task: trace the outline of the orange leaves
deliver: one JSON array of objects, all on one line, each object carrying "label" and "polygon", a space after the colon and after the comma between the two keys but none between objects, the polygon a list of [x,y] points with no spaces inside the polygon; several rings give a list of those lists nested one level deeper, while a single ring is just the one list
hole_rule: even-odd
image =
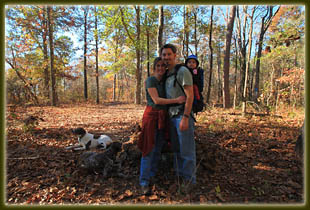
[{"label": "orange leaves", "polygon": [[305,70],[300,68],[294,68],[290,69],[284,69],[283,72],[283,76],[277,79],[278,82],[282,83],[286,83],[294,85],[298,84],[304,80],[304,76]]}]

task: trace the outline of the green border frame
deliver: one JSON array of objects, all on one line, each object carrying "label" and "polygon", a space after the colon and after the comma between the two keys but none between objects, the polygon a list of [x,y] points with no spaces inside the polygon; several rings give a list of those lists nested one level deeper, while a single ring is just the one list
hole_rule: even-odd
[{"label": "green border frame", "polygon": [[[5,5],[14,4],[48,4],[69,5],[78,4],[76,5],[89,4],[89,5],[96,4],[122,4],[126,5],[139,4],[143,5],[151,4],[160,5],[158,4],[169,5],[200,4],[209,5],[222,5],[247,4],[251,5],[258,4],[258,5],[267,4],[279,5],[284,4],[305,5],[306,32],[305,57],[306,61],[305,84],[305,101],[306,135],[305,148],[308,148],[307,140],[309,139],[309,121],[306,117],[309,116],[309,64],[308,60],[309,56],[309,48],[307,48],[308,44],[309,36],[308,32],[310,23],[309,10],[310,1],[304,0],[278,0],[261,0],[263,1],[235,0],[230,1],[224,0],[183,0],[179,1],[173,0],[165,0],[167,1],[159,0],[144,0],[140,1],[126,0],[105,0],[107,1],[99,0],[65,0],[67,1],[59,0],[53,0],[49,1],[43,0],[40,1],[36,0],[5,0],[0,2],[0,16],[1,36],[0,65],[1,65],[0,72],[0,118],[1,116],[0,125],[0,148],[3,152],[5,148],[5,133],[6,89],[4,73],[5,69],[5,62],[4,58],[5,54]],[[5,205],[5,193],[2,192],[0,198],[0,209],[21,208],[77,208],[125,208],[129,209],[140,208],[207,208],[226,208],[230,209],[243,208],[247,208],[254,209],[258,208],[273,209],[285,209],[289,208],[306,209],[309,207],[309,164],[307,164],[309,160],[309,153],[306,151],[305,160],[305,170],[306,174],[305,179],[305,205],[285,205],[280,204],[270,205],[264,204],[252,205],[232,204],[215,205],[190,206],[192,205],[160,206],[137,206],[133,205],[115,206],[100,206],[78,205],[67,206],[57,205],[48,205],[44,206],[30,205],[29,206],[23,205]],[[0,168],[1,172],[5,172],[5,155],[2,151],[1,156],[2,165],[0,163]],[[1,189],[5,191],[5,179],[3,177],[0,182]],[[3,176],[6,174],[2,173]]]}]

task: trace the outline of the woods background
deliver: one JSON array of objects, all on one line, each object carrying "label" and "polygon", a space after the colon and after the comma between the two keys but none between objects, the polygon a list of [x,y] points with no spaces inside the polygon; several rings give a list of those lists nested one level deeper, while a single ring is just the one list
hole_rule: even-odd
[{"label": "woods background", "polygon": [[178,62],[183,62],[188,55],[193,54],[198,56],[201,68],[205,69],[204,98],[209,105],[219,105],[226,108],[243,106],[245,112],[246,100],[272,111],[277,110],[279,106],[304,107],[305,29],[304,7],[291,5],[273,6],[227,6],[195,5],[159,6],[155,5],[125,6],[32,6],[28,5],[20,6],[6,6],[6,75],[7,104],[38,104],[55,105],[85,101],[100,103],[111,101],[122,101],[140,104],[145,101],[144,80],[152,73],[151,63],[158,54],[158,49],[165,43],[174,43],[178,48]]},{"label": "woods background", "polygon": [[[305,7],[290,5],[241,5],[237,6],[203,5],[134,5],[108,6],[6,5],[5,32],[5,58],[6,108],[5,115],[6,127],[3,132],[5,149],[4,201],[8,204],[105,204],[143,204],[201,204],[213,205],[234,204],[308,205],[305,174],[307,160],[303,158],[303,141],[298,142],[305,116]],[[178,48],[178,62],[183,62],[188,55],[196,54],[204,71],[204,97],[207,107],[196,116],[195,137],[197,160],[197,187],[193,193],[183,193],[174,171],[171,153],[163,154],[156,183],[152,187],[152,196],[141,195],[139,181],[140,152],[136,146],[145,105],[144,81],[152,72],[152,61],[158,54],[159,48],[166,43],[174,43]],[[82,127],[90,133],[108,135],[115,141],[121,141],[123,149],[118,155],[122,158],[122,171],[127,178],[111,175],[107,178],[101,174],[82,170],[79,160],[84,151],[65,150],[67,146],[77,144],[77,137],[72,132],[72,128]]]}]

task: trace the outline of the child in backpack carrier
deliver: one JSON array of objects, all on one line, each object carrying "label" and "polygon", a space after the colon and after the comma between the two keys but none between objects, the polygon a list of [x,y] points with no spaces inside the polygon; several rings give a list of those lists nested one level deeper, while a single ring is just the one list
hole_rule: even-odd
[{"label": "child in backpack carrier", "polygon": [[186,59],[185,64],[185,65],[191,72],[193,77],[193,81],[194,101],[194,105],[196,105],[192,107],[198,107],[197,110],[193,110],[195,114],[196,113],[202,111],[202,110],[204,106],[202,94],[201,94],[203,90],[204,85],[204,81],[203,76],[204,78],[204,70],[197,66],[199,66],[199,62],[196,56],[195,55],[191,55]]}]

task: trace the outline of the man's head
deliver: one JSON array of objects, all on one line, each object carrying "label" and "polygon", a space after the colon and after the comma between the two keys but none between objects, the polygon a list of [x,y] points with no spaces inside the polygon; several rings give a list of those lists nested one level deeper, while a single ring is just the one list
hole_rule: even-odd
[{"label": "man's head", "polygon": [[165,45],[161,47],[160,52],[161,55],[160,55],[164,62],[167,66],[168,69],[170,70],[175,66],[176,62],[176,58],[177,48],[172,44],[165,44]]}]

